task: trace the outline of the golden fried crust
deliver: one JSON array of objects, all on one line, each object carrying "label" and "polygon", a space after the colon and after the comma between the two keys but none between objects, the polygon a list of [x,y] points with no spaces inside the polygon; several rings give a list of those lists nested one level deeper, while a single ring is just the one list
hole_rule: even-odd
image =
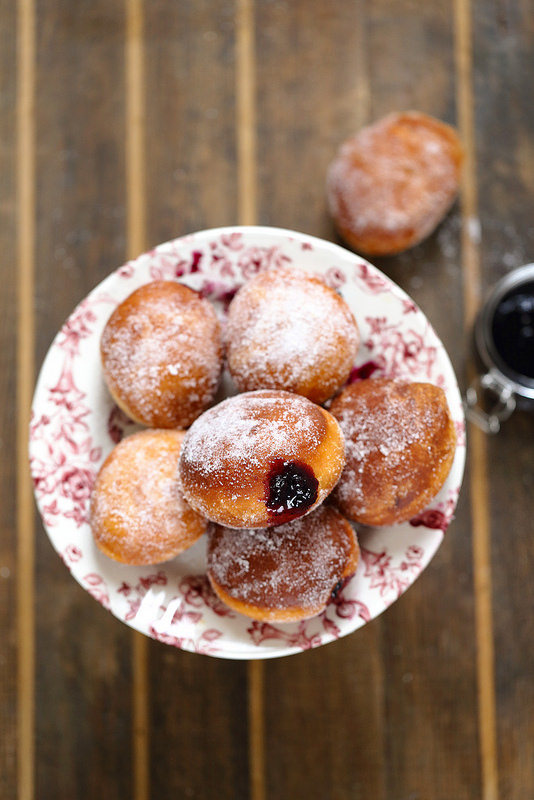
[{"label": "golden fried crust", "polygon": [[[206,517],[225,526],[237,528],[259,528],[280,524],[307,513],[321,503],[331,491],[338,479],[344,464],[344,442],[338,423],[327,411],[301,396],[287,392],[263,390],[230,397],[207,411],[197,419],[186,433],[180,459],[179,474],[183,492],[189,503]],[[296,472],[296,479],[304,481],[304,492],[297,504],[290,507],[283,499],[276,505],[272,482],[289,480]]]},{"label": "golden fried crust", "polygon": [[391,255],[410,248],[431,234],[450,208],[458,193],[463,152],[459,137],[453,128],[437,119],[423,113],[411,111],[391,114],[364,128],[357,134],[343,143],[327,174],[327,196],[330,211],[340,235],[356,251],[371,255]]},{"label": "golden fried crust", "polygon": [[114,448],[100,469],[93,490],[90,508],[90,524],[96,544],[106,555],[122,563],[134,565],[155,564],[171,559],[188,548],[206,531],[207,521],[189,506],[183,497],[177,481],[177,466],[184,432],[173,430],[146,430],[127,437]]},{"label": "golden fried crust", "polygon": [[230,372],[239,390],[282,389],[304,395],[314,402],[323,403],[345,383],[354,364],[359,345],[359,334],[357,324],[346,301],[320,278],[302,270],[286,267],[270,269],[257,275],[241,288],[230,305],[225,333],[227,361]]},{"label": "golden fried crust", "polygon": [[428,383],[410,383],[382,378],[377,380],[372,378],[351,384],[336,398],[330,410],[338,420],[345,437],[346,447],[346,465],[334,493],[335,501],[344,514],[354,521],[371,526],[392,525],[410,519],[424,509],[441,488],[451,468],[456,448],[456,432],[443,389]]},{"label": "golden fried crust", "polygon": [[189,288],[174,281],[155,281],[139,288],[121,303],[110,316],[101,338],[101,355],[104,377],[115,402],[134,420],[149,427],[166,428],[187,427],[212,401],[218,387],[222,366],[222,342],[220,325],[214,310],[208,301]]},{"label": "golden fried crust", "polygon": [[234,530],[213,524],[208,529],[207,572],[213,589],[223,602],[233,609],[255,620],[274,622],[289,622],[309,618],[323,611],[331,597],[334,589],[355,573],[359,557],[359,548],[355,533],[349,522],[333,507],[323,505],[306,516],[275,528]]}]

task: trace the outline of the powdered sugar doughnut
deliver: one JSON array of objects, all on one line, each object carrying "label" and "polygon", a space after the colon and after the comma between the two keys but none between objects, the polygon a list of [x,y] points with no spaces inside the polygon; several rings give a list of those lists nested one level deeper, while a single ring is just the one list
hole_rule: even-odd
[{"label": "powdered sugar doughnut", "polygon": [[99,470],[92,495],[90,509],[90,524],[96,544],[106,555],[122,563],[134,565],[154,564],[169,560],[189,547],[206,531],[207,521],[187,504],[177,483],[177,470],[179,454],[184,433],[176,430],[145,430],[123,439],[112,451]]},{"label": "powdered sugar doughnut", "polygon": [[375,379],[371,378],[350,384],[332,403],[331,410],[338,420],[345,437],[346,447],[346,465],[333,496],[340,510],[353,521],[372,526],[390,525],[408,520],[423,510],[443,485],[452,465],[456,446],[456,434],[443,389],[428,383],[411,383],[383,378]]},{"label": "powdered sugar doughnut", "polygon": [[326,187],[329,209],[340,235],[356,251],[371,255],[391,255],[416,245],[431,233],[449,210],[458,192],[462,157],[462,148],[456,131],[448,125],[426,114],[412,111],[401,113],[393,113],[362,129],[358,134],[344,142],[328,170]]},{"label": "powdered sugar doughnut", "polygon": [[125,413],[137,422],[152,427],[165,428],[186,427],[212,402],[218,387],[222,366],[222,346],[220,325],[213,309],[208,301],[189,288],[175,281],[155,281],[139,288],[121,303],[110,316],[101,337],[101,354],[104,376],[112,396]]},{"label": "powdered sugar doughnut", "polygon": [[359,548],[355,533],[349,522],[334,508],[324,505],[308,515],[275,528],[256,530],[232,530],[212,523],[208,529],[207,572],[213,589],[223,602],[233,609],[253,619],[274,622],[290,622],[311,617],[322,612],[336,589],[355,573],[359,557]]},{"label": "powdered sugar doughnut", "polygon": [[260,390],[230,397],[203,413],[186,432],[180,458],[179,474],[184,494],[190,504],[210,520],[233,528],[259,528],[282,524],[307,513],[320,504],[335,486],[344,465],[344,442],[338,423],[330,413],[301,396],[281,391]]},{"label": "powdered sugar doughnut", "polygon": [[304,271],[290,268],[273,268],[257,275],[241,288],[230,305],[225,336],[229,370],[239,390],[280,389],[302,394],[318,404],[324,402],[346,381],[353,366],[359,344],[358,328],[352,313],[345,300],[318,277]]}]

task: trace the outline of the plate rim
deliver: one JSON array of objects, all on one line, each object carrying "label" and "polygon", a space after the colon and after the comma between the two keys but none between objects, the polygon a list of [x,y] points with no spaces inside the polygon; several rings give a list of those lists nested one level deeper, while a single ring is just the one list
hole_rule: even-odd
[{"label": "plate rim", "polygon": [[[49,365],[53,360],[58,341],[66,325],[81,306],[103,290],[108,282],[114,284],[120,276],[120,271],[175,246],[185,245],[196,241],[238,234],[254,237],[281,238],[329,251],[335,257],[344,262],[348,259],[355,264],[365,264],[387,284],[388,290],[398,297],[411,302],[427,324],[432,335],[441,348],[441,359],[447,367],[452,384],[451,389],[462,401],[455,372],[447,351],[428,318],[417,303],[409,296],[407,292],[367,259],[335,242],[323,239],[315,235],[275,226],[253,225],[227,225],[214,228],[206,228],[165,241],[129,260],[112,271],[91,289],[75,306],[53,338],[46,353],[39,370],[31,403],[31,417],[33,417],[37,401],[44,389],[44,383]],[[352,633],[365,624],[381,615],[391,604],[387,604],[369,619],[330,639],[323,634],[319,642],[305,647],[298,645],[255,645],[251,640],[237,642],[235,648],[217,650],[206,654],[229,660],[261,660],[293,655],[331,643]],[[459,494],[461,490],[465,469],[466,450],[465,445],[457,448],[454,465]],[[136,618],[127,620],[110,608],[112,614],[121,622],[151,638],[158,638],[143,628]],[[61,558],[61,552],[44,519],[39,499],[34,486],[34,496],[43,527],[56,552]],[[443,534],[422,569],[401,593],[399,597],[411,586],[434,557],[443,540]],[[73,578],[87,591],[87,586],[82,583],[79,577],[63,559]],[[32,438],[30,434],[28,451],[31,462],[32,448]],[[180,648],[191,652],[203,652],[193,648],[185,646]],[[465,417],[462,406],[461,410],[463,426],[465,432]],[[31,468],[31,477],[35,482],[35,476]],[[162,565],[154,565],[155,570]]]}]

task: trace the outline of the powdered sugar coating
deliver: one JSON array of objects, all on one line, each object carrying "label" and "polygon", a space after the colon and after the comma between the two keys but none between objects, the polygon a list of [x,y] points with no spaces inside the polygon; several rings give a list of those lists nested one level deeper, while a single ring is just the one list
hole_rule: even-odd
[{"label": "powdered sugar coating", "polygon": [[128,564],[154,564],[163,562],[186,550],[205,532],[207,523],[184,499],[176,478],[179,454],[184,432],[172,430],[148,430],[133,434],[120,442],[110,454],[99,471],[92,494],[90,521],[95,540],[100,549],[113,559]]},{"label": "powdered sugar coating", "polygon": [[334,401],[331,410],[338,420],[345,437],[346,449],[346,465],[334,493],[336,501],[343,512],[353,520],[368,525],[390,525],[412,518],[436,495],[446,478],[452,464],[456,445],[456,435],[443,390],[431,384],[405,382],[382,378],[376,379],[370,378],[350,385]]},{"label": "powdered sugar coating", "polygon": [[265,390],[241,394],[228,398],[205,412],[193,424],[186,433],[180,459],[179,473],[184,493],[190,503],[208,518],[232,527],[262,527],[274,524],[267,506],[267,482],[272,464],[277,460],[302,462],[310,467],[319,483],[316,505],[322,502],[335,485],[344,463],[344,443],[338,424],[328,412],[301,396],[286,392]]},{"label": "powdered sugar coating", "polygon": [[225,336],[229,370],[240,391],[260,389],[282,389],[302,394],[317,403],[323,403],[345,382],[355,361],[360,339],[357,324],[351,311],[345,300],[318,277],[294,268],[278,267],[261,273],[244,285],[230,304]]},{"label": "powdered sugar coating", "polygon": [[211,524],[208,533],[207,568],[209,577],[216,592],[237,610],[256,619],[284,621],[308,618],[323,610],[338,583],[355,572],[359,554],[355,533],[346,519],[332,507],[322,506],[309,515],[273,529],[249,530],[232,530]]},{"label": "powdered sugar coating", "polygon": [[392,113],[365,128],[343,143],[327,174],[327,196],[330,212],[342,237],[359,252],[378,255],[387,255],[399,252],[417,244],[430,234],[445,215],[458,193],[462,152],[458,137],[454,129],[433,117],[417,112]]},{"label": "powdered sugar coating", "polygon": [[236,463],[240,479],[246,482],[248,477],[255,469],[274,459],[296,459],[315,449],[324,436],[326,427],[320,413],[310,413],[310,405],[298,397],[289,398],[284,394],[277,396],[270,392],[254,392],[226,399],[200,417],[186,435],[182,460],[190,464],[194,463],[201,474],[215,474],[224,470],[229,459]]},{"label": "powdered sugar coating", "polygon": [[127,414],[140,423],[155,427],[187,427],[212,401],[218,386],[222,365],[222,348],[220,326],[215,313],[208,301],[189,288],[173,281],[155,281],[136,290],[115,309],[103,331],[101,342],[101,351],[104,374],[112,395]]}]

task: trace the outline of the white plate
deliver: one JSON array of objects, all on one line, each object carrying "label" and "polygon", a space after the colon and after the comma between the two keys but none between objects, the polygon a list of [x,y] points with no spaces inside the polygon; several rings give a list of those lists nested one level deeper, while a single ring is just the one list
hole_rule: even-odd
[{"label": "white plate", "polygon": [[[232,659],[249,659],[279,657],[322,645],[351,633],[382,612],[412,584],[436,552],[454,512],[462,480],[465,457],[465,425],[461,398],[449,358],[425,316],[404,292],[368,262],[338,246],[307,235],[279,229],[250,226],[208,230],[165,243],[123,266],[102,282],[78,305],[57,335],[42,366],[33,401],[30,437],[30,460],[37,502],[49,539],[77,581],[120,620],[151,637],[186,650]],[[273,625],[255,622],[224,607],[211,593],[205,575],[205,545],[203,540],[175,560],[153,567],[128,567],[108,559],[95,547],[87,520],[90,493],[98,468],[119,438],[137,429],[113,404],[102,379],[99,356],[100,334],[113,308],[140,285],[155,279],[177,279],[204,293],[224,317],[225,306],[237,287],[260,270],[277,263],[291,264],[321,275],[346,298],[359,324],[363,343],[355,366],[373,374],[433,382],[444,387],[458,433],[457,453],[447,482],[428,508],[413,521],[390,528],[360,530],[362,558],[356,575],[323,614],[305,622]]]}]

